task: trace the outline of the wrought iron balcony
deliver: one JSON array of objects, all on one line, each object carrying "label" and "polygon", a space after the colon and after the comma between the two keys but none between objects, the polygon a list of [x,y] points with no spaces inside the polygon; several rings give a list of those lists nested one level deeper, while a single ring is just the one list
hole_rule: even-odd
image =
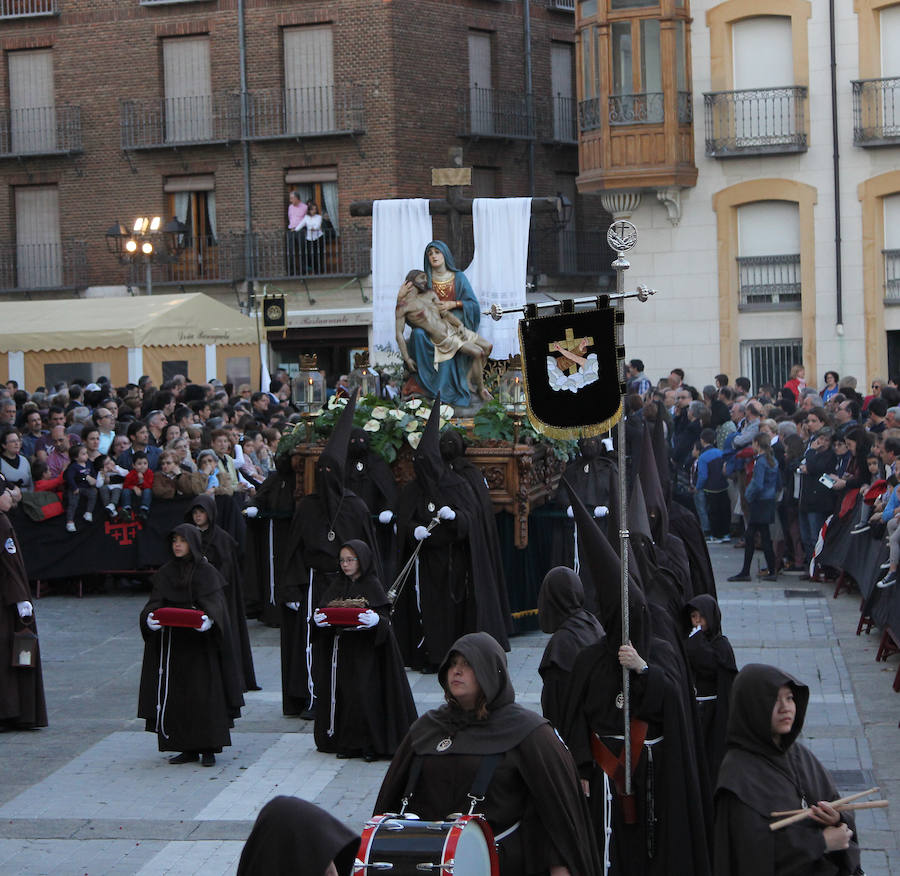
[{"label": "wrought iron balcony", "polygon": [[575,12],[575,0],[549,0],[549,8],[553,10],[571,12]]},{"label": "wrought iron balcony", "polygon": [[799,254],[737,257],[739,277],[739,310],[801,309],[801,260]]},{"label": "wrought iron balcony", "polygon": [[87,246],[86,241],[64,240],[58,243],[12,244],[0,244],[0,293],[46,291],[84,288],[87,284]]},{"label": "wrought iron balcony", "polygon": [[879,79],[853,81],[854,144],[867,147],[891,145],[900,143],[900,78],[885,78]]},{"label": "wrought iron balcony", "polygon": [[790,86],[782,88],[752,89],[704,94],[705,114],[706,156],[718,158],[773,154],[806,152],[807,148],[805,109],[808,89],[804,86]]},{"label": "wrought iron balcony", "polygon": [[[185,248],[175,256],[169,256],[161,253],[152,260],[152,285],[191,285],[239,282],[244,279],[242,234],[223,234],[216,237],[204,236],[188,238]],[[139,255],[128,265],[128,284],[140,286],[145,283],[146,261]]]},{"label": "wrought iron balcony", "polygon": [[55,16],[59,14],[58,4],[57,0],[0,0],[0,20],[49,16]]},{"label": "wrought iron balcony", "polygon": [[[247,96],[246,123],[246,137],[251,140],[284,139],[361,134],[365,132],[364,92],[360,86],[321,86],[297,89],[272,89],[249,92]],[[240,106],[240,94],[232,96]]]},{"label": "wrought iron balcony", "polygon": [[883,250],[884,266],[884,274],[885,302],[893,304],[900,304],[900,250]]},{"label": "wrought iron balcony", "polygon": [[[139,0],[140,5],[149,6],[157,6],[181,4],[195,2],[201,2],[201,0]],[[202,0],[202,2],[210,2],[210,0]]]},{"label": "wrought iron balcony", "polygon": [[606,240],[605,232],[564,230],[557,232],[542,233],[533,230],[530,239],[528,263],[530,271],[551,276],[596,276],[613,273],[610,266],[616,255],[610,248]]},{"label": "wrought iron balcony", "polygon": [[240,139],[240,100],[237,94],[213,94],[159,99],[125,99],[120,101],[121,146],[123,150],[169,148],[227,143]]},{"label": "wrought iron balcony", "polygon": [[371,234],[361,229],[350,228],[342,231],[340,235],[327,234],[318,242],[303,242],[299,236],[283,230],[256,232],[250,235],[249,246],[254,278],[268,281],[275,280],[338,277],[362,277],[371,273]]},{"label": "wrought iron balcony", "polygon": [[74,106],[52,106],[11,110],[7,109],[0,110],[0,157],[11,157],[69,154],[83,152],[81,114],[81,108]]},{"label": "wrought iron balcony", "polygon": [[544,135],[549,142],[557,143],[576,144],[578,135],[577,123],[578,103],[574,98],[557,95],[550,98],[549,103],[545,105],[542,114],[544,118],[542,124]]},{"label": "wrought iron balcony", "polygon": [[597,130],[602,128],[603,116],[600,97],[587,99],[579,102],[578,107],[578,118],[579,130],[583,132]]},{"label": "wrought iron balcony", "polygon": [[461,92],[459,101],[460,115],[460,136],[482,138],[517,139],[533,139],[535,135],[535,122],[532,101],[520,91],[507,91],[489,88],[471,87]]},{"label": "wrought iron balcony", "polygon": [[662,124],[664,117],[664,96],[662,92],[618,95],[609,95],[609,125]]}]

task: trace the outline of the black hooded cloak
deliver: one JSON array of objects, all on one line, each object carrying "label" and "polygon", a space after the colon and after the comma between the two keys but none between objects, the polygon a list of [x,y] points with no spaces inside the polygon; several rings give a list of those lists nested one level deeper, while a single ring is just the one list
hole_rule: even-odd
[{"label": "black hooded cloak", "polygon": [[413,458],[415,477],[401,492],[397,513],[397,534],[401,545],[400,568],[409,560],[418,543],[413,536],[417,526],[427,527],[442,506],[448,506],[457,514],[453,520],[442,520],[424,541],[418,555],[416,564],[395,604],[394,624],[399,644],[407,665],[420,669],[433,669],[455,640],[467,632],[478,630],[488,632],[508,651],[507,618],[504,613],[478,500],[465,479],[451,470],[441,457],[439,442],[439,398],[434,402],[427,424]]},{"label": "black hooded cloak", "polygon": [[413,726],[397,752],[386,775],[375,805],[375,812],[398,811],[414,759],[421,758],[422,769],[408,809],[426,820],[443,820],[450,812],[469,811],[468,795],[481,761],[485,755],[502,754],[480,809],[490,823],[496,835],[519,823],[499,847],[501,876],[522,876],[546,873],[551,866],[566,865],[573,876],[599,876],[602,869],[591,834],[589,817],[571,756],[547,722],[536,713],[515,703],[515,696],[502,647],[486,633],[472,633],[455,642],[440,667],[439,680],[448,698],[447,675],[451,658],[458,653],[470,664],[486,701],[486,718],[461,709],[451,697],[446,705],[425,714]]},{"label": "black hooded cloak", "polygon": [[381,583],[374,574],[372,551],[363,541],[352,540],[341,546],[351,549],[359,559],[360,577],[354,581],[341,572],[325,590],[320,604],[324,606],[350,599],[365,599],[365,605],[360,612],[370,608],[379,614],[380,620],[373,628],[333,627],[314,629],[314,645],[315,687],[319,700],[316,711],[314,731],[317,748],[321,751],[354,755],[367,754],[391,756],[417,716],[414,702],[390,621],[390,603]]},{"label": "black hooded cloak", "polygon": [[[694,597],[685,607],[686,650],[695,685],[699,716],[710,782],[714,786],[721,761],[725,753],[726,734],[732,685],[737,669],[733,651],[729,641],[721,632],[721,614],[718,604],[712,596],[703,594]],[[695,610],[707,620],[707,630],[690,635],[691,630],[690,613]]]},{"label": "black hooded cloak", "polygon": [[214,497],[205,493],[194,498],[185,516],[185,522],[192,523],[193,509],[199,508],[206,512],[209,522],[207,528],[201,531],[202,550],[205,557],[222,576],[226,583],[225,598],[229,613],[232,638],[231,648],[238,661],[242,677],[242,690],[247,691],[260,689],[256,681],[255,672],[246,619],[237,541],[216,523],[217,507]]},{"label": "black hooded cloak", "polygon": [[279,796],[269,801],[261,810],[243,849],[236,876],[322,876],[330,863],[334,862],[339,876],[351,876],[354,862],[360,843],[360,837],[330,814],[312,803],[295,797]]},{"label": "black hooded cloak", "polygon": [[543,581],[538,597],[539,622],[542,630],[552,635],[545,648],[539,669],[543,682],[541,701],[543,714],[556,728],[563,725],[570,674],[579,653],[588,646],[600,642],[605,634],[603,628],[595,616],[584,608],[584,592],[581,580],[571,568],[557,567],[548,572]]},{"label": "black hooded cloak", "polygon": [[[721,765],[716,792],[715,876],[776,876],[788,873],[798,876],[846,876],[861,872],[858,839],[855,834],[847,851],[826,853],[823,826],[809,818],[774,832],[769,830],[770,812],[796,809],[819,802],[837,799],[839,795],[828,772],[808,749],[796,741],[803,726],[810,690],[788,674],[770,665],[750,664],[743,668],[733,683],[727,739],[727,751]],[[770,726],[780,686],[788,686],[793,692],[796,710],[793,728],[776,743]],[[852,813],[841,813],[841,820],[856,831]]]},{"label": "black hooded cloak", "polygon": [[[145,719],[147,732],[157,733],[160,751],[196,752],[219,752],[231,743],[229,731],[243,704],[240,671],[231,650],[232,637],[229,614],[224,593],[226,582],[203,555],[200,531],[192,524],[180,524],[171,533],[187,539],[191,553],[185,558],[175,558],[161,567],[153,578],[150,596],[140,615],[140,629],[145,645],[139,695],[138,716]],[[201,609],[213,622],[213,626],[203,633],[191,628],[164,627],[155,633],[146,626],[147,615],[163,606]]]}]

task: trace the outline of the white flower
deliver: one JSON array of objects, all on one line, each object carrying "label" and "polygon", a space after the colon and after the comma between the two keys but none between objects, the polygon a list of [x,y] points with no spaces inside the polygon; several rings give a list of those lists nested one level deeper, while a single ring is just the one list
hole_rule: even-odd
[{"label": "white flower", "polygon": [[406,424],[404,428],[406,432],[410,433],[414,432],[418,430],[420,425],[417,420],[413,419]]},{"label": "white flower", "polygon": [[387,416],[395,420],[402,420],[406,415],[402,410],[396,409],[391,409],[387,411]]},{"label": "white flower", "polygon": [[380,430],[380,423],[374,419],[370,419],[364,424],[363,429],[369,432],[376,432]]},{"label": "white flower", "polygon": [[416,415],[426,421],[430,417],[431,411],[430,409],[419,409],[416,413]]},{"label": "white flower", "polygon": [[412,399],[406,403],[407,410],[415,410],[419,408],[422,404],[422,399]]},{"label": "white flower", "polygon": [[377,406],[372,409],[371,416],[376,420],[384,420],[387,416],[389,412],[387,408],[383,406]]},{"label": "white flower", "polygon": [[453,418],[455,412],[453,407],[449,405],[442,404],[440,408],[440,415],[443,420],[449,420]]},{"label": "white flower", "polygon": [[415,432],[407,435],[407,440],[410,445],[413,449],[417,449],[424,433],[419,432]]},{"label": "white flower", "polygon": [[338,407],[342,407],[346,405],[348,401],[346,397],[338,397],[333,395],[329,400],[328,405],[329,409],[334,409]]}]

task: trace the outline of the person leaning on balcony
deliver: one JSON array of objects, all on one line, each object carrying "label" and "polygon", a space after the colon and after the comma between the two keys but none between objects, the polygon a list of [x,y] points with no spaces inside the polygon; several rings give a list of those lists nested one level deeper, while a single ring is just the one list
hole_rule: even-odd
[{"label": "person leaning on balcony", "polygon": [[294,190],[290,193],[288,211],[288,232],[287,236],[288,250],[287,254],[288,266],[288,273],[292,275],[302,273],[302,260],[304,249],[304,236],[302,232],[302,223],[307,214],[308,208],[307,204],[303,202],[298,191]]},{"label": "person leaning on balcony", "polygon": [[324,232],[322,231],[323,217],[319,210],[317,203],[310,199],[307,203],[308,212],[299,225],[305,230],[304,247],[306,272],[310,274],[322,273],[324,269]]}]

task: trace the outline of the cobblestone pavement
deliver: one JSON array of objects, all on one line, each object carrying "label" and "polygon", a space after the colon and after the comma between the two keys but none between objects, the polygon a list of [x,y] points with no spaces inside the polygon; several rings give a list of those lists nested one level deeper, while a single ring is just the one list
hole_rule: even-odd
[{"label": "cobblestone pavement", "polygon": [[[278,633],[251,621],[250,628],[258,679],[264,690],[246,695],[247,706],[232,735],[233,743],[210,770],[195,765],[169,766],[135,714],[142,645],[136,619],[146,596],[138,590],[77,598],[59,593],[36,602],[51,727],[40,731],[0,734],[0,873],[78,876],[108,874],[234,874],[243,842],[260,807],[275,794],[293,794],[315,801],[358,829],[369,814],[387,764],[341,760],[315,752],[310,724],[281,716]],[[810,685],[812,695],[804,738],[827,767],[836,771],[840,790],[850,792],[878,784],[895,809],[857,813],[868,876],[900,876],[900,697],[890,688],[898,657],[883,666],[874,663],[878,635],[855,637],[858,599],[845,595],[833,601],[827,588],[784,575],[778,583],[727,584],[724,579],[739,567],[740,556],[726,545],[713,548],[725,632],[733,643],[738,663],[767,662],[781,666]],[[536,671],[546,637],[538,632],[516,637],[510,661],[519,701],[538,710],[541,684]],[[419,711],[440,703],[435,677],[409,675]]]}]

